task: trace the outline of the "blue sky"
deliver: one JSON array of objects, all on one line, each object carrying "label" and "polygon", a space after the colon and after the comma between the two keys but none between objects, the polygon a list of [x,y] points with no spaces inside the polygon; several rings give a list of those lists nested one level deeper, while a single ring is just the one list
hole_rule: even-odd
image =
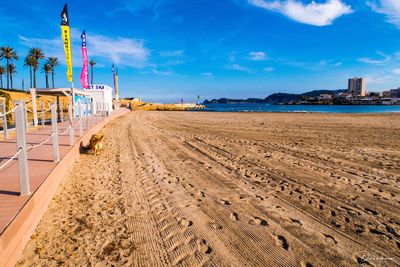
[{"label": "blue sky", "polygon": [[[367,89],[379,91],[400,86],[400,0],[321,0],[317,1],[301,0],[140,0],[133,1],[121,0],[99,0],[95,1],[68,1],[72,32],[74,75],[75,85],[79,85],[79,77],[82,64],[80,50],[80,32],[86,28],[88,54],[98,62],[95,69],[95,82],[112,84],[111,67],[113,62],[119,67],[121,96],[137,96],[154,101],[178,101],[182,98],[192,102],[198,94],[202,99],[222,97],[242,98],[247,97],[265,97],[274,92],[288,92],[295,93],[317,89],[338,89],[347,87],[347,77],[362,76],[368,78]],[[22,60],[31,46],[42,48],[47,56],[56,56],[63,62],[56,70],[56,86],[69,86],[65,76],[66,70],[59,25],[60,13],[65,1],[36,0],[29,3],[25,0],[14,0],[3,3],[0,8],[0,46],[13,46],[21,58],[17,63],[18,72],[14,83],[20,87],[22,78],[29,84],[29,71],[22,67]],[[45,87],[44,73],[38,72],[38,87]]]}]

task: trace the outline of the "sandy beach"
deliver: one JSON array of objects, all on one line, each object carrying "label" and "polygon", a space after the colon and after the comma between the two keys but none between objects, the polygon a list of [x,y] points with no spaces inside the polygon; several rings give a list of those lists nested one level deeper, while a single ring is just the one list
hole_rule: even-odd
[{"label": "sandy beach", "polygon": [[243,113],[179,112],[136,111],[115,119],[101,131],[105,136],[105,149],[99,157],[84,153],[65,179],[20,258],[17,266],[291,266],[400,266],[400,115]]}]

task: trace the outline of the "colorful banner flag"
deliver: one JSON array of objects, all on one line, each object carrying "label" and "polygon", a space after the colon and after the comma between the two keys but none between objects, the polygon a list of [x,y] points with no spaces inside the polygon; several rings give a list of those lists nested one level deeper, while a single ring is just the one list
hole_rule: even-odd
[{"label": "colorful banner flag", "polygon": [[67,73],[66,73],[68,81],[73,82],[72,71],[72,52],[70,36],[70,27],[68,13],[68,7],[66,3],[61,14],[61,23],[62,39],[64,44],[64,48],[66,59],[67,69],[68,67]]},{"label": "colorful banner flag", "polygon": [[115,84],[115,98],[118,99],[119,95],[119,91],[118,76],[118,68],[116,68]]},{"label": "colorful banner flag", "polygon": [[86,34],[85,30],[84,30],[81,35],[82,45],[82,49],[81,47],[82,53],[83,67],[81,72],[80,79],[81,84],[84,89],[88,89],[90,86],[89,82],[88,63],[88,58],[86,44]]}]

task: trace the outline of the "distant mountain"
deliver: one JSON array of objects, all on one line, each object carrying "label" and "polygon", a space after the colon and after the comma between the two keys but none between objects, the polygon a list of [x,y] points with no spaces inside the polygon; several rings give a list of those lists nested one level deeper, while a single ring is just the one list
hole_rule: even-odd
[{"label": "distant mountain", "polygon": [[239,99],[229,99],[227,98],[213,99],[209,101],[207,100],[204,101],[203,104],[208,104],[212,103],[219,104],[241,104],[262,103],[266,103],[273,104],[300,101],[305,97],[314,97],[318,96],[322,94],[337,94],[348,91],[345,89],[341,89],[339,90],[316,90],[307,92],[300,94],[276,93],[272,94],[264,99],[257,98]]},{"label": "distant mountain", "polygon": [[254,98],[242,99],[235,99],[221,98],[219,99],[213,99],[210,101],[206,100],[202,103],[205,104],[213,103],[220,104],[230,104],[253,103],[265,103],[265,99]]}]

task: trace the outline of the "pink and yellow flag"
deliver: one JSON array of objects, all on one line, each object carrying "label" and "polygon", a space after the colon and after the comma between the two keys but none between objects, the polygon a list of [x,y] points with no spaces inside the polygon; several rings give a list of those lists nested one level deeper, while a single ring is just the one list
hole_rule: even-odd
[{"label": "pink and yellow flag", "polygon": [[80,77],[80,81],[82,85],[83,88],[86,89],[90,88],[89,80],[88,67],[88,58],[86,44],[86,34],[84,30],[82,34],[81,33],[82,47],[81,49],[82,51],[83,66]]}]

